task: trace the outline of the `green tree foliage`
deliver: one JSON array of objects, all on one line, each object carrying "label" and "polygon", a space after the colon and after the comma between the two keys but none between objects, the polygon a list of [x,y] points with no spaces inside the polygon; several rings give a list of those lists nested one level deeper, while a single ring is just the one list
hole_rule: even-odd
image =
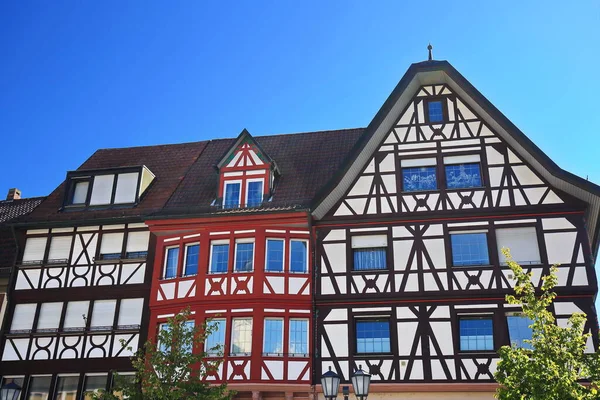
[{"label": "green tree foliage", "polygon": [[598,354],[585,354],[586,342],[590,334],[584,334],[585,314],[575,313],[569,318],[567,326],[562,327],[557,325],[554,315],[549,309],[557,295],[552,290],[557,284],[557,266],[552,266],[549,275],[542,278],[541,290],[537,292],[531,281],[532,273],[526,273],[520,265],[511,259],[509,249],[502,249],[516,280],[515,294],[506,296],[507,303],[522,306],[522,313],[532,321],[532,340],[524,340],[532,348],[522,348],[515,346],[503,346],[499,351],[500,357],[495,378],[500,385],[495,397],[500,400],[577,400],[600,399],[600,394],[598,390],[599,364]]},{"label": "green tree foliage", "polygon": [[[134,377],[123,375],[115,374],[115,384],[111,392],[102,392],[93,394],[96,400],[113,400],[125,398],[132,400],[178,400],[182,399],[223,400],[230,400],[234,393],[228,390],[226,384],[212,385],[205,383],[203,379],[218,368],[222,361],[223,349],[219,346],[201,351],[201,345],[210,334],[217,329],[217,325],[207,321],[204,325],[193,327],[186,325],[191,313],[188,307],[177,315],[169,319],[165,329],[159,330],[156,341],[149,340],[144,345],[132,358],[132,363],[135,370]],[[212,357],[208,359],[208,352]]]}]

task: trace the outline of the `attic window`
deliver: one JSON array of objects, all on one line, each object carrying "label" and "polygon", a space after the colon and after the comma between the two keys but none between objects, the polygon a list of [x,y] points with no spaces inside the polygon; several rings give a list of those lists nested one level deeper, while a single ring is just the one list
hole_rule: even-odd
[{"label": "attic window", "polygon": [[133,205],[137,203],[142,195],[154,179],[154,175],[144,166],[138,167],[124,168],[112,170],[78,171],[69,172],[67,176],[67,195],[65,199],[65,205],[68,207],[94,207],[114,205]]},{"label": "attic window", "polygon": [[444,101],[441,99],[437,99],[433,100],[426,101],[426,119],[428,123],[442,123],[445,119],[445,112]]}]

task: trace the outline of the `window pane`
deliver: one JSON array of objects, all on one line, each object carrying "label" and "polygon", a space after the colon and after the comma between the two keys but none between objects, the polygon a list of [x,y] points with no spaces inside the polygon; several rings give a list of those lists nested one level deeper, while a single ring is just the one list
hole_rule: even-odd
[{"label": "window pane", "polygon": [[185,270],[184,275],[192,275],[197,274],[198,269],[199,253],[199,245],[190,245],[186,247],[186,255]]},{"label": "window pane", "polygon": [[214,325],[215,329],[211,333],[206,339],[205,344],[205,352],[211,355],[223,354],[225,342],[226,323],[226,319],[215,319],[210,322],[210,325]]},{"label": "window pane", "polygon": [[466,234],[451,234],[451,241],[453,264],[455,266],[484,265],[489,265],[489,259],[486,233],[468,233]]},{"label": "window pane", "polygon": [[383,353],[391,351],[390,344],[390,330],[389,321],[378,320],[374,321],[358,321],[356,324],[356,339],[357,353]]},{"label": "window pane", "polygon": [[447,165],[445,167],[447,187],[451,189],[465,188],[482,187],[480,167],[479,163],[467,163],[465,164]]},{"label": "window pane", "polygon": [[240,188],[241,184],[239,183],[229,183],[225,185],[225,197],[223,207],[226,208],[235,208],[239,207],[240,192]]},{"label": "window pane", "polygon": [[[170,343],[162,342],[164,341],[159,340],[158,343],[158,350],[164,353],[165,352],[170,352],[170,347],[171,347]],[[171,329],[169,325],[165,323],[160,325],[159,328],[160,331],[165,331],[170,332]]]},{"label": "window pane", "polygon": [[[186,340],[182,341],[181,346],[182,350],[187,353],[191,353],[193,348],[193,341],[191,338],[190,340]],[[186,321],[183,326],[183,330],[186,332],[192,332],[195,326],[195,321]]]},{"label": "window pane", "polygon": [[463,318],[459,320],[460,334],[460,350],[466,351],[479,350],[494,350],[493,341],[493,326],[491,318]]},{"label": "window pane", "polygon": [[240,272],[249,271],[253,271],[253,257],[254,243],[236,243],[236,256],[235,271]]},{"label": "window pane", "polygon": [[86,201],[89,185],[89,181],[79,181],[81,182],[76,182],[74,187],[72,200],[71,203],[74,204],[84,204]]},{"label": "window pane", "polygon": [[437,189],[436,168],[435,166],[430,166],[426,167],[418,167],[402,168],[403,190],[408,192],[412,191],[431,190]]},{"label": "window pane", "polygon": [[247,207],[253,207],[258,206],[262,203],[263,197],[263,181],[255,181],[253,182],[248,182],[248,193],[247,195],[248,199],[247,203]]},{"label": "window pane", "polygon": [[429,122],[433,123],[436,122],[442,122],[443,120],[443,113],[442,102],[440,101],[431,101],[429,102],[428,103],[428,108]]},{"label": "window pane", "polygon": [[292,319],[290,322],[289,353],[295,355],[308,355],[308,320]]},{"label": "window pane", "polygon": [[252,326],[252,318],[234,318],[232,322],[232,338],[231,353],[238,355],[249,355],[251,352]]},{"label": "window pane", "polygon": [[105,390],[107,382],[107,375],[101,375],[97,376],[85,376],[84,399],[87,400],[93,400],[93,393],[97,393],[100,390]]},{"label": "window pane", "polygon": [[524,340],[531,340],[532,336],[532,330],[530,327],[534,321],[523,315],[516,315],[514,316],[508,316],[507,319],[508,324],[510,341],[513,346],[529,349],[533,348],[530,343],[525,343]]},{"label": "window pane", "polygon": [[76,400],[77,389],[79,378],[78,376],[59,376],[57,382],[55,392],[54,400]]},{"label": "window pane", "polygon": [[307,242],[298,240],[291,240],[290,245],[291,256],[290,265],[290,271],[297,273],[304,273],[308,271],[307,264]]},{"label": "window pane", "polygon": [[283,266],[284,252],[284,241],[280,240],[269,239],[267,242],[267,256],[266,271],[271,272],[282,272],[284,268]]},{"label": "window pane", "polygon": [[372,270],[385,269],[387,268],[386,257],[386,247],[377,247],[375,248],[361,248],[353,249],[354,257],[354,270]]},{"label": "window pane", "polygon": [[179,252],[179,247],[167,249],[166,261],[165,272],[165,278],[172,278],[176,276],[177,272],[177,268]]},{"label": "window pane", "polygon": [[283,353],[283,319],[265,319],[264,324],[264,333],[263,354],[274,354],[278,355]]},{"label": "window pane", "polygon": [[222,244],[218,245],[212,245],[212,257],[210,269],[209,273],[226,273],[228,269],[229,244]]},{"label": "window pane", "polygon": [[110,204],[111,202],[112,192],[114,179],[114,175],[99,175],[94,177],[91,199],[90,200],[90,205]]},{"label": "window pane", "polygon": [[34,376],[30,378],[28,390],[27,395],[27,400],[45,400],[49,399],[49,395],[51,380],[51,376]]}]

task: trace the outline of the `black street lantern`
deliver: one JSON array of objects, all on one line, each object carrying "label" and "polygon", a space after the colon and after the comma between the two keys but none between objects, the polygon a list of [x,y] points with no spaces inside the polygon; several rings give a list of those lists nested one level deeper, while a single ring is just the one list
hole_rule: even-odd
[{"label": "black street lantern", "polygon": [[336,373],[331,370],[331,367],[329,367],[329,371],[322,375],[321,380],[322,387],[325,398],[330,399],[336,399],[339,389],[340,377]]},{"label": "black street lantern", "polygon": [[362,370],[362,366],[360,366],[358,371],[355,372],[351,379],[352,381],[353,389],[356,396],[359,400],[365,400],[368,396],[371,377],[370,373],[366,373]]},{"label": "black street lantern", "polygon": [[22,388],[13,381],[7,384],[3,385],[0,389],[0,400],[16,400],[20,397],[21,391]]}]

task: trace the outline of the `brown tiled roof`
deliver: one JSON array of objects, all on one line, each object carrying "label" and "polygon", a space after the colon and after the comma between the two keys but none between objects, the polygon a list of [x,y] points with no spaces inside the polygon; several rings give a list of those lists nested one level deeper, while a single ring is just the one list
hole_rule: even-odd
[{"label": "brown tiled roof", "polygon": [[284,210],[289,209],[307,208],[317,191],[331,179],[352,147],[363,132],[364,128],[253,137],[260,146],[276,163],[281,175],[276,184],[272,200],[265,203],[263,207],[257,209],[235,210],[220,210],[216,207],[210,207],[217,194],[217,172],[214,167],[223,155],[234,144],[235,139],[212,140],[202,154],[193,165],[163,210],[157,215],[181,215],[211,213],[225,213]]},{"label": "brown tiled roof", "polygon": [[137,206],[130,208],[117,208],[97,210],[92,209],[61,211],[63,201],[65,181],[58,187],[29,215],[18,220],[21,222],[50,222],[140,217],[160,210],[166,203],[183,178],[189,168],[203,151],[209,142],[208,141],[190,143],[98,150],[77,169],[84,170],[146,165],[156,178],[144,194]]},{"label": "brown tiled roof", "polygon": [[5,276],[8,271],[6,268],[11,268],[13,264],[16,251],[16,243],[11,229],[8,224],[19,217],[28,214],[43,201],[44,197],[37,197],[33,198],[28,198],[12,200],[0,201],[0,276]]}]

